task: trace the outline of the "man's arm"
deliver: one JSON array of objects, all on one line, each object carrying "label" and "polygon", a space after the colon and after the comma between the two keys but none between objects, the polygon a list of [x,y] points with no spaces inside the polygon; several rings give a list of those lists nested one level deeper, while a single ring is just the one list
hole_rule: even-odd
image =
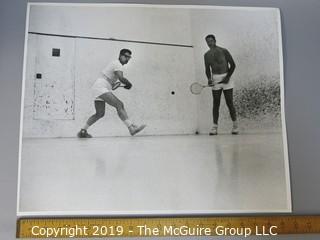
[{"label": "man's arm", "polygon": [[205,71],[208,81],[208,85],[212,85],[211,74],[211,72],[210,65],[206,56],[205,54],[204,57],[205,67]]},{"label": "man's arm", "polygon": [[123,72],[121,71],[115,71],[115,75],[116,75],[120,82],[124,84],[126,89],[130,89],[132,86],[131,82],[123,76]]},{"label": "man's arm", "polygon": [[218,83],[223,83],[227,84],[229,82],[230,78],[232,75],[234,71],[236,66],[234,61],[231,55],[227,49],[224,49],[225,56],[227,61],[228,67],[228,71],[226,77],[220,82]]},{"label": "man's arm", "polygon": [[228,72],[226,77],[230,78],[234,71],[236,66],[234,61],[231,55],[228,50],[225,49],[225,54],[228,65]]}]

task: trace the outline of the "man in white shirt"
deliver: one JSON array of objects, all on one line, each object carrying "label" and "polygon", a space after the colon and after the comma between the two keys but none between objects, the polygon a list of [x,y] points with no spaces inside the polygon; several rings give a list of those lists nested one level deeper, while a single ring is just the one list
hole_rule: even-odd
[{"label": "man in white shirt", "polygon": [[115,85],[119,83],[123,84],[125,89],[131,89],[132,85],[130,81],[124,77],[123,73],[123,69],[124,65],[128,63],[131,57],[132,52],[128,49],[121,49],[118,59],[110,63],[107,67],[102,70],[102,77],[97,79],[93,85],[92,88],[95,97],[94,102],[96,113],[89,118],[84,126],[77,135],[80,138],[90,138],[92,137],[87,131],[88,128],[98,120],[104,116],[105,112],[105,103],[106,103],[116,108],[119,117],[124,123],[128,128],[129,131],[132,136],[143,130],[147,126],[145,125],[137,126],[131,122],[124,107],[123,102],[116,97],[113,92]]}]

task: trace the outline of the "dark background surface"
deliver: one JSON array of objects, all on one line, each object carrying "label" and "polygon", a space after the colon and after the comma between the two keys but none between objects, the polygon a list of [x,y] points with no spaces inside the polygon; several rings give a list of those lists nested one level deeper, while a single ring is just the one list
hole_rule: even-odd
[{"label": "dark background surface", "polygon": [[[319,95],[320,83],[319,74],[320,58],[320,0],[223,0],[207,1],[199,0],[177,1],[161,1],[161,4],[195,4],[229,6],[274,7],[281,9],[284,61],[285,97],[285,109],[287,129],[289,153],[293,214],[320,214],[320,132],[320,99]],[[27,0],[0,0],[0,123],[0,131],[1,135],[0,146],[1,159],[0,164],[0,233],[1,239],[15,239],[16,210],[16,198],[18,169],[20,110],[24,46],[25,24],[27,4]],[[278,236],[273,239],[319,239],[320,235],[292,236]],[[121,2],[132,3],[157,3],[157,1],[127,1]],[[91,1],[98,3],[120,1]],[[88,1],[71,1],[67,2],[90,2]],[[218,237],[214,239],[224,239],[224,237]],[[66,2],[64,1],[50,1],[54,2]]]}]

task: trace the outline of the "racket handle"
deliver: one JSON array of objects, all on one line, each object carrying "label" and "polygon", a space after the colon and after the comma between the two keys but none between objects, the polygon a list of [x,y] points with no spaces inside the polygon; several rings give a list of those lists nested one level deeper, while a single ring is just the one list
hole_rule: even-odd
[{"label": "racket handle", "polygon": [[116,82],[112,87],[112,90],[114,90],[121,86],[121,83],[120,82]]}]

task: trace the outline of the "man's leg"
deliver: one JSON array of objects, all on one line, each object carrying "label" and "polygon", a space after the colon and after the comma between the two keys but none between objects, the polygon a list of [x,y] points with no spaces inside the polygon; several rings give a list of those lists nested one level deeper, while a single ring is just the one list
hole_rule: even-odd
[{"label": "man's leg", "polygon": [[128,120],[128,116],[126,110],[125,110],[123,102],[116,97],[112,92],[108,92],[103,94],[102,95],[98,97],[102,99],[106,102],[106,103],[116,108],[119,118],[123,121],[124,121]]},{"label": "man's leg", "polygon": [[124,106],[123,102],[116,97],[112,92],[109,92],[105,93],[100,96],[99,97],[105,101],[108,104],[116,108],[119,118],[121,119],[128,128],[131,135],[134,135],[142,130],[147,126],[145,125],[137,126],[132,123],[128,117],[128,115],[124,107]]},{"label": "man's leg", "polygon": [[87,129],[98,120],[104,116],[105,112],[105,102],[103,101],[94,101],[94,102],[96,113],[90,117],[87,121],[85,125],[80,131],[78,134],[78,137],[81,138],[89,138],[93,137],[91,135],[87,133]]},{"label": "man's leg", "polygon": [[225,100],[229,110],[231,119],[232,119],[233,123],[232,134],[237,134],[239,133],[237,120],[236,111],[233,102],[233,89],[229,89],[222,91],[224,92]]},{"label": "man's leg", "polygon": [[95,123],[98,120],[103,117],[104,117],[105,113],[105,102],[103,101],[95,101],[94,104],[95,102],[95,107],[96,113],[89,118],[87,122],[88,127]]},{"label": "man's leg", "polygon": [[213,100],[213,112],[212,110],[213,116],[213,126],[209,134],[212,135],[216,135],[217,133],[218,124],[219,114],[220,103],[222,91],[222,89],[218,89],[220,90],[212,90]]}]

